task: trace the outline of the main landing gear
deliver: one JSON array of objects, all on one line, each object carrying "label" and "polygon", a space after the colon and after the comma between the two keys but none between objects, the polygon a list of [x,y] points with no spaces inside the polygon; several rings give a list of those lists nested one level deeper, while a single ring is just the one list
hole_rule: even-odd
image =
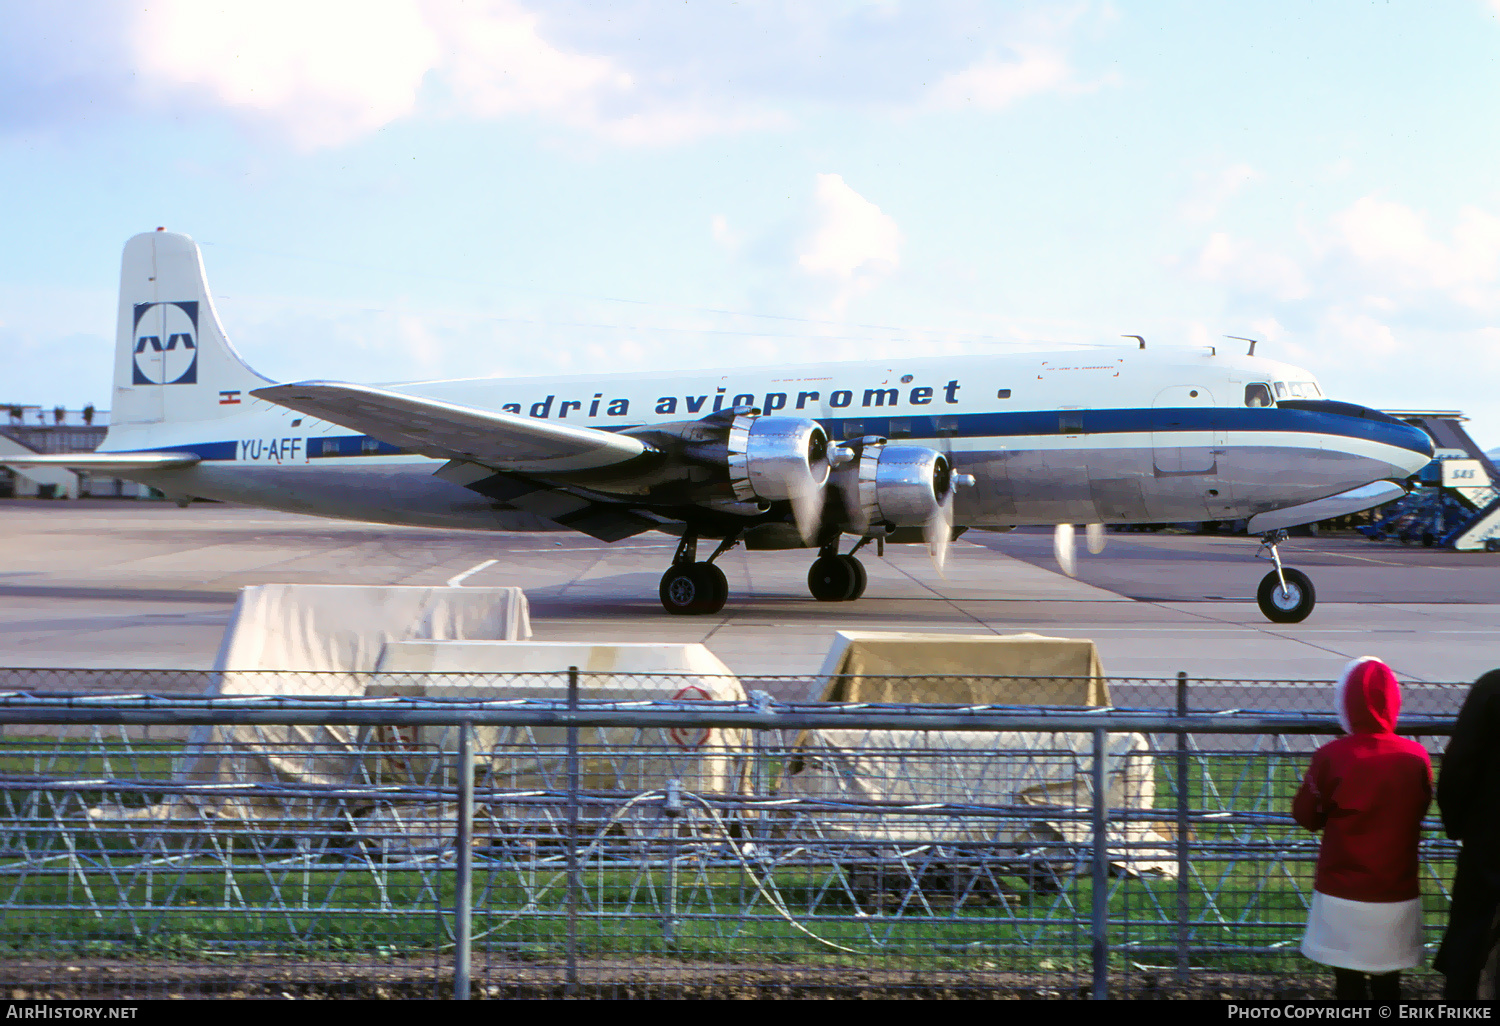
[{"label": "main landing gear", "polygon": [[710,615],[721,611],[728,599],[728,582],[723,572],[712,561],[738,542],[738,534],[728,537],[723,540],[708,561],[696,562],[697,535],[687,530],[683,535],[672,564],[661,578],[659,590],[660,601],[667,612],[676,615]]},{"label": "main landing gear", "polygon": [[[724,539],[707,561],[696,561],[697,535],[690,531],[684,533],[674,556],[673,562],[660,579],[659,596],[664,610],[674,615],[709,615],[719,612],[727,602],[728,586],[726,577],[713,561],[738,543],[739,535],[733,535]],[[851,601],[863,595],[867,582],[866,570],[854,554],[870,539],[861,539],[848,554],[840,555],[837,538],[822,547],[808,574],[808,586],[813,597],[821,601]],[[883,553],[883,540],[877,544]]]},{"label": "main landing gear", "polygon": [[1276,567],[1261,580],[1257,595],[1258,606],[1268,619],[1277,623],[1299,623],[1310,614],[1316,603],[1315,589],[1307,575],[1297,570],[1283,567],[1278,550],[1278,545],[1288,537],[1286,530],[1271,531],[1263,536],[1261,551],[1269,551],[1269,557]]},{"label": "main landing gear", "polygon": [[838,538],[820,548],[820,556],[812,565],[808,574],[808,587],[813,597],[820,601],[851,601],[862,597],[867,585],[867,573],[861,562],[854,555],[869,539],[861,539],[848,554],[841,555],[837,553]]}]

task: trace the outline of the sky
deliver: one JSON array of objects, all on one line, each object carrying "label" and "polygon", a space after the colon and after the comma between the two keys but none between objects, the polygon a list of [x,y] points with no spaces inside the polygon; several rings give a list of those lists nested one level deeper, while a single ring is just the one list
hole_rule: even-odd
[{"label": "sky", "polygon": [[245,358],[269,378],[372,381],[679,369],[825,360],[1121,346],[1239,345],[1223,335],[1260,338],[1259,353],[1311,369],[1331,396],[1385,409],[1461,409],[1486,449],[1500,436],[1500,0],[1270,0],[1252,5],[1179,2],[781,2],[304,0],[0,3],[0,402],[107,406],[120,249],[129,235],[163,226],[198,240],[225,328]]}]

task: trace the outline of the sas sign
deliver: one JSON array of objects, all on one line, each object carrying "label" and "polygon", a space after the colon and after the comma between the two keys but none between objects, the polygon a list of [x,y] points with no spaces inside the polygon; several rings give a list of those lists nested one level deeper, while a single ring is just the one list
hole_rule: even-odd
[{"label": "sas sign", "polygon": [[1447,487],[1472,488],[1476,487],[1483,488],[1490,484],[1488,476],[1480,462],[1473,459],[1446,459],[1441,462],[1442,474],[1442,486]]}]

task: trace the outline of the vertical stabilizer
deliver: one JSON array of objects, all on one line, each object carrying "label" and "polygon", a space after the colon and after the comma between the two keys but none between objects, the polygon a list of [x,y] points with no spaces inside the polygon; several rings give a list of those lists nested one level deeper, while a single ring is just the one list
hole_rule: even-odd
[{"label": "vertical stabilizer", "polygon": [[245,410],[249,390],[270,382],[247,366],[225,337],[208,291],[199,249],[189,236],[159,230],[134,236],[125,244],[122,265],[111,427],[214,420]]}]

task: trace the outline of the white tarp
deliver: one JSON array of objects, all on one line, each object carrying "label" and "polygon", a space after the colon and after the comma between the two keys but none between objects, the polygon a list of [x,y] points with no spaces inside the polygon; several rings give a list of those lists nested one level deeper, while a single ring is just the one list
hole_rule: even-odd
[{"label": "white tarp", "polygon": [[[372,695],[491,701],[517,699],[564,701],[568,693],[567,667],[578,666],[580,701],[746,701],[745,691],[730,669],[701,644],[652,644],[408,642],[389,645],[365,693]],[[626,797],[665,789],[669,780],[680,780],[683,790],[704,794],[734,793],[740,789],[742,731],[721,729],[580,727],[580,787],[593,792],[614,792]],[[474,730],[476,762],[482,784],[509,792],[562,791],[567,787],[565,727],[478,727]],[[457,731],[443,727],[422,727],[410,732],[379,728],[366,737],[367,775],[385,784],[428,781],[444,771],[457,748]],[[550,816],[533,806],[513,805],[503,810],[492,804],[486,814],[513,824]],[[590,804],[581,811],[589,830],[615,810]],[[395,822],[384,825],[398,833],[408,828]],[[634,830],[641,816],[633,816],[624,828]]]},{"label": "white tarp", "polygon": [[[269,584],[242,589],[214,665],[223,675],[217,694],[360,694],[364,683],[360,678],[319,678],[316,674],[368,673],[375,670],[387,643],[418,640],[523,640],[531,637],[528,603],[520,588],[421,587]],[[286,671],[275,685],[252,676],[259,671]],[[294,675],[307,673],[300,682]]]},{"label": "white tarp", "polygon": [[[270,584],[243,588],[220,647],[209,696],[257,695],[339,697],[361,697],[369,674],[374,671],[387,644],[411,640],[514,640],[531,636],[526,595],[518,588],[406,587]],[[294,726],[198,727],[191,733],[176,774],[177,780],[203,784],[347,785],[359,782],[355,734],[343,725]],[[131,812],[103,807],[92,812],[97,818],[121,815],[156,817],[199,816],[198,808],[211,808],[218,816],[283,816],[292,806],[287,801],[270,798],[210,799]]]},{"label": "white tarp", "polygon": [[[835,812],[822,811],[794,821],[787,828],[800,835],[812,834],[822,840],[882,846],[976,844],[1021,852],[1040,842],[1088,843],[1091,836],[1093,737],[1092,732],[1038,732],[816,730],[805,732],[781,782],[781,797],[843,802],[1003,807],[1011,810],[1010,816],[885,813],[878,808]],[[1139,734],[1110,734],[1106,750],[1107,797],[1110,809],[1150,810],[1154,804],[1154,764],[1146,738]],[[1110,824],[1111,862],[1134,872],[1175,872],[1168,823],[1121,822],[1117,819]],[[1061,808],[1084,818],[1048,817],[1043,807]]]}]

